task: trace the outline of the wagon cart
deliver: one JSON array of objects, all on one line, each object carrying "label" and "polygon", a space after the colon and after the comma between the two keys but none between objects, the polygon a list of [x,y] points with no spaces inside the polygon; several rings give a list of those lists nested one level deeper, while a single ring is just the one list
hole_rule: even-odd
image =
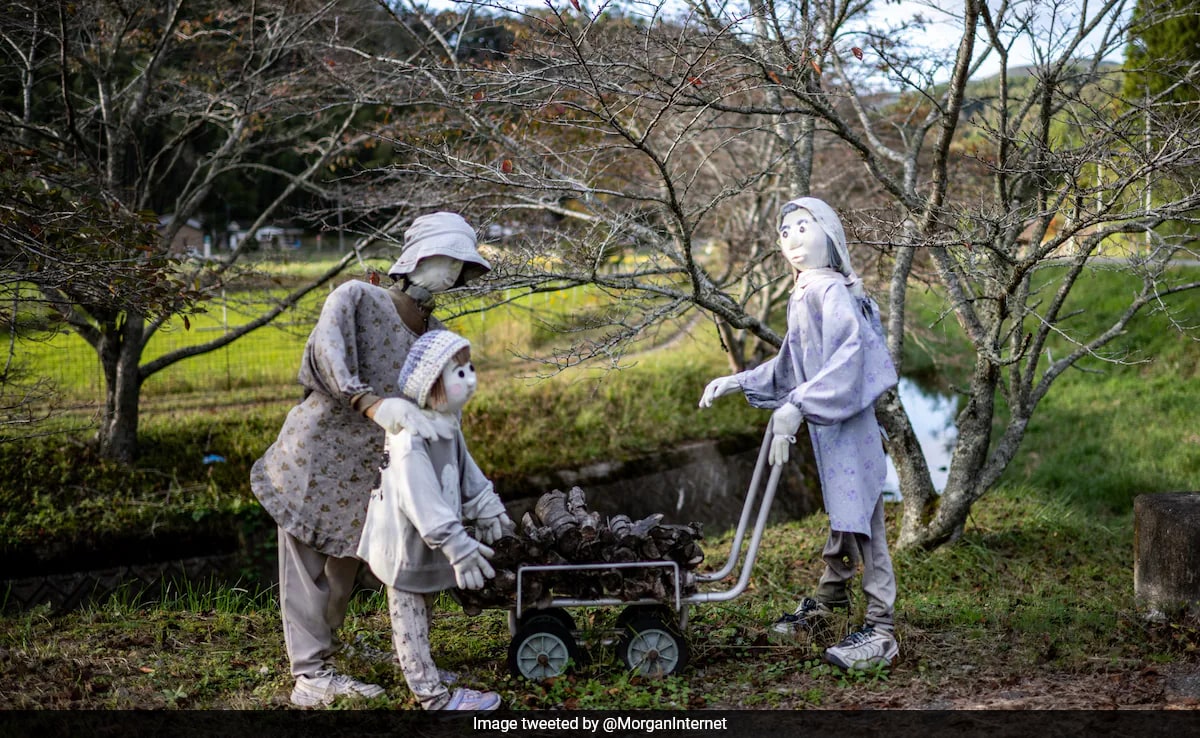
[{"label": "wagon cart", "polygon": [[[683,635],[687,625],[688,608],[695,604],[734,600],[747,588],[783,466],[771,466],[761,500],[759,496],[772,438],[771,428],[768,424],[726,563],[717,571],[702,573],[682,571],[678,563],[666,560],[587,564],[521,564],[517,569],[516,604],[507,612],[511,640],[508,653],[508,666],[513,675],[538,680],[562,675],[572,663],[582,664],[586,655],[575,638],[575,624],[566,607],[623,607],[616,620],[618,657],[632,673],[662,677],[681,671],[689,661],[689,647]],[[566,573],[594,570],[665,568],[674,587],[670,602],[646,598],[629,601],[611,597],[591,598],[554,597],[538,608],[527,607],[522,596],[525,578],[551,572]],[[736,583],[726,590],[715,587],[738,567],[742,543],[756,508],[758,512]],[[694,584],[698,591],[684,594]]]}]

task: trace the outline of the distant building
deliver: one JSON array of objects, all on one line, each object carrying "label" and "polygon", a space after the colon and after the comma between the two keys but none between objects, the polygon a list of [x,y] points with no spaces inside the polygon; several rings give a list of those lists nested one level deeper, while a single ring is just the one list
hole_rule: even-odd
[{"label": "distant building", "polygon": [[[172,239],[169,249],[169,253],[178,255],[187,254],[201,254],[204,246],[205,234],[202,223],[198,219],[191,218],[179,227]],[[174,213],[159,216],[159,231],[164,234],[175,221]]]},{"label": "distant building", "polygon": [[267,250],[271,249],[298,248],[304,232],[302,229],[272,225],[264,226],[258,229],[252,234],[242,228],[238,223],[231,221],[227,228],[226,240],[231,251],[244,246],[251,250],[260,249]]}]

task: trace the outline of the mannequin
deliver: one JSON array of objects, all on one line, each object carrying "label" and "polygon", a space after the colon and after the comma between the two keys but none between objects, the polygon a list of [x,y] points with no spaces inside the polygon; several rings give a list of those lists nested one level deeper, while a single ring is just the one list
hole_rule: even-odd
[{"label": "mannequin", "polygon": [[305,398],[289,412],[276,440],[251,469],[251,489],[278,526],[280,605],[286,654],[296,683],[290,699],[297,706],[309,707],[328,704],[340,697],[375,697],[383,694],[382,688],[339,673],[332,660],[343,646],[337,638],[361,562],[355,555],[372,489],[376,484],[386,433],[407,428],[420,437],[436,437],[437,429],[412,401],[402,398],[395,381],[412,345],[427,331],[444,327],[432,314],[435,293],[462,285],[490,270],[490,264],[477,252],[475,232],[461,215],[441,211],[416,218],[404,234],[404,247],[389,273],[395,283],[388,288],[357,280],[345,282],[330,293],[305,347],[298,376]]},{"label": "mannequin", "polygon": [[[494,551],[488,546],[513,526],[492,486],[469,455],[459,424],[460,413],[477,386],[468,341],[448,331],[439,330],[426,333],[413,345],[398,382],[405,397],[414,402],[438,431],[435,439],[423,438],[408,428],[389,434],[380,490],[373,492],[357,553],[387,587],[394,646],[408,686],[426,710],[493,710],[501,701],[496,693],[457,688],[451,695],[430,653],[430,612],[438,592],[454,587],[479,590],[495,573],[487,560]],[[469,537],[462,518],[476,520],[480,541]]]},{"label": "mannequin", "polygon": [[792,270],[793,288],[788,307],[788,330],[778,355],[754,369],[712,380],[705,389],[699,405],[706,409],[717,398],[740,390],[752,405],[772,410],[769,464],[785,464],[801,423],[808,424],[831,530],[822,553],[826,566],[815,594],[801,598],[798,608],[771,625],[774,632],[791,636],[812,632],[836,610],[849,608],[848,584],[861,560],[863,567],[862,587],[867,601],[865,624],[825,652],[828,661],[844,668],[861,668],[890,662],[899,653],[894,634],[895,579],[887,547],[882,492],[886,469],[880,429],[874,415],[874,401],[897,383],[896,371],[887,352],[877,307],[852,269],[843,227],[834,210],[817,198],[799,198],[782,207],[778,229],[780,250]]}]

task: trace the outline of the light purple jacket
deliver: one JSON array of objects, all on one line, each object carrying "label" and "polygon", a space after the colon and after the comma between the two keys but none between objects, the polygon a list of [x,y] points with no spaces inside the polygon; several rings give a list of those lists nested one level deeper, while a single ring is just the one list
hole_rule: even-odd
[{"label": "light purple jacket", "polygon": [[831,271],[794,292],[788,306],[788,330],[777,356],[757,367],[735,375],[748,401],[756,407],[774,409],[789,401],[801,410],[809,426],[825,504],[832,530],[869,534],[871,517],[887,474],[881,434],[873,409],[874,400],[897,383],[897,373],[887,351],[875,303],[869,298],[854,298],[841,275]]}]

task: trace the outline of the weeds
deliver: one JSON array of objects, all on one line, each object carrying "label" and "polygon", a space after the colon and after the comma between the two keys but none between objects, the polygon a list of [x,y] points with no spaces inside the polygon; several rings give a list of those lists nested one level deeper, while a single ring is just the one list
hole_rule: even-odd
[{"label": "weeds", "polygon": [[[1156,624],[1143,619],[1134,607],[1129,577],[1132,537],[1127,518],[1100,519],[1051,514],[1055,504],[1019,487],[981,502],[963,540],[932,553],[897,556],[899,659],[891,666],[844,672],[821,660],[821,651],[861,617],[861,604],[823,640],[802,638],[780,642],[767,639],[768,624],[818,579],[825,521],[819,516],[770,528],[771,546],[758,561],[751,591],[732,602],[693,607],[685,637],[693,657],[685,672],[657,680],[629,674],[615,658],[610,634],[617,611],[611,608],[572,609],[589,661],[567,675],[536,684],[508,675],[505,661],[510,638],[505,613],[496,610],[468,618],[447,596],[438,601],[432,637],[435,660],[462,674],[466,685],[497,690],[511,709],[770,708],[927,705],[964,700],[996,685],[1036,685],[1050,705],[1088,706],[1105,697],[1133,704],[1161,704],[1161,670],[1200,661],[1200,623],[1184,618]],[[0,620],[0,683],[30,685],[19,690],[0,690],[0,708],[236,708],[285,706],[290,685],[274,592],[242,587],[172,586],[151,597],[122,593],[85,610],[59,615],[40,607]],[[353,599],[342,638],[354,647],[336,657],[341,669],[384,685],[389,697],[369,703],[344,701],[336,707],[418,708],[390,657],[390,630],[383,593],[366,589]],[[719,535],[705,545],[715,552],[730,542]]]}]

